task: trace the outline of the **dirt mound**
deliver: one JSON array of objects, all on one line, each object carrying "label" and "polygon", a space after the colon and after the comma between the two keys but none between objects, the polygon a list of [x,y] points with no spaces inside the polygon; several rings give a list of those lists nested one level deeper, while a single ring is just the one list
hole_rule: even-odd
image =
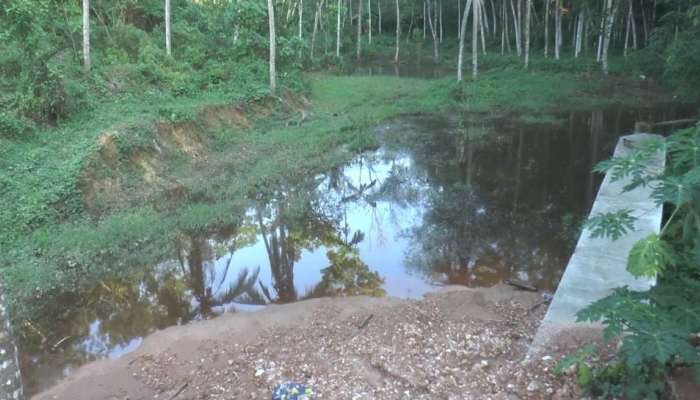
[{"label": "dirt mound", "polygon": [[556,376],[550,372],[561,355],[552,354],[529,364],[523,361],[536,327],[544,312],[539,294],[519,292],[503,285],[488,289],[457,289],[430,296],[420,301],[361,297],[312,300],[280,306],[272,306],[255,313],[239,313],[156,333],[147,339],[139,350],[122,359],[89,364],[55,388],[37,397],[41,399],[137,399],[170,398],[177,393],[177,399],[215,399],[250,398],[267,399],[275,386],[288,380],[312,386],[318,398],[347,399],[524,399],[580,398],[569,378]]}]

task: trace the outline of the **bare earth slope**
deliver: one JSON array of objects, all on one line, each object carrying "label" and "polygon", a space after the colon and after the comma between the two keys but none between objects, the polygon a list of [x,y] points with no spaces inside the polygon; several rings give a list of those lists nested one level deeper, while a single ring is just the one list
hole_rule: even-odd
[{"label": "bare earth slope", "polygon": [[85,366],[56,387],[36,397],[42,399],[100,400],[177,399],[269,399],[274,386],[287,380],[311,385],[317,398],[338,399],[521,399],[581,398],[567,378],[550,373],[565,348],[553,348],[551,353],[526,364],[523,360],[535,330],[546,308],[539,294],[520,292],[504,285],[486,289],[450,288],[419,301],[361,297],[315,299],[287,305],[271,306],[259,312],[228,314],[215,319],[167,329],[147,337],[140,349],[121,359],[96,362]]}]

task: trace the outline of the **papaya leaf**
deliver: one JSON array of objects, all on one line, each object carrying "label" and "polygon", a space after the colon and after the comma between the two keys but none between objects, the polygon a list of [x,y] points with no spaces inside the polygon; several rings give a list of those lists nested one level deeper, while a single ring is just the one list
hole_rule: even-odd
[{"label": "papaya leaf", "polygon": [[644,277],[655,277],[662,274],[668,267],[676,265],[676,256],[672,247],[655,234],[651,234],[646,238],[639,241],[634,245],[629,254],[627,266],[627,271],[637,278]]},{"label": "papaya leaf", "polygon": [[668,176],[659,180],[659,184],[653,189],[652,196],[659,205],[666,203],[670,203],[679,206],[689,202],[692,197],[692,192],[694,188],[697,188],[698,182],[700,179],[700,174],[694,175],[674,176]]},{"label": "papaya leaf", "polygon": [[586,222],[584,226],[591,231],[590,238],[606,237],[610,238],[613,240],[617,240],[629,231],[633,230],[636,218],[631,215],[631,209],[623,209],[614,212],[600,213],[589,218]]}]

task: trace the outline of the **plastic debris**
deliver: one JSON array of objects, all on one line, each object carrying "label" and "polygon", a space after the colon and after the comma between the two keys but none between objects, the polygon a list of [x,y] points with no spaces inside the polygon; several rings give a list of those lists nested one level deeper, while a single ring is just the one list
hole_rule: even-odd
[{"label": "plastic debris", "polygon": [[300,384],[290,382],[281,384],[275,388],[272,396],[272,400],[311,400],[313,393],[312,389]]}]

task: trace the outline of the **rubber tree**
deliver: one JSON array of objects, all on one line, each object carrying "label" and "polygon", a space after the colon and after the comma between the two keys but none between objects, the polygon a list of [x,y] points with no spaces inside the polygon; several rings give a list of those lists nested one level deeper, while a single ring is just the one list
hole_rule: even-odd
[{"label": "rubber tree", "polygon": [[464,42],[466,34],[468,15],[469,17],[469,11],[472,6],[472,0],[467,0],[466,5],[465,3],[463,14],[460,25],[459,46],[458,62],[457,71],[457,79],[460,83],[463,79],[463,72],[464,50]]},{"label": "rubber tree", "polygon": [[336,35],[336,57],[340,58],[341,38],[341,20],[342,0],[337,0],[337,12]]},{"label": "rubber tree", "polygon": [[472,76],[475,80],[478,75],[478,36],[479,30],[480,16],[481,0],[473,0],[472,7],[472,17],[473,21],[472,28]]},{"label": "rubber tree", "polygon": [[269,69],[270,89],[271,93],[275,93],[277,86],[276,59],[276,40],[275,17],[273,0],[267,0],[268,12],[269,38]]},{"label": "rubber tree", "polygon": [[362,24],[363,4],[363,0],[359,0],[358,10],[357,31],[357,42],[356,57],[358,60],[361,58],[362,44],[361,38],[362,32]]},{"label": "rubber tree", "polygon": [[165,0],[165,29],[166,51],[167,55],[172,55],[172,44],[171,21],[171,0]]},{"label": "rubber tree", "polygon": [[298,35],[299,39],[303,39],[303,0],[300,0],[298,6]]},{"label": "rubber tree", "polygon": [[320,22],[321,12],[325,0],[321,0],[317,2],[317,7],[314,16],[314,22],[312,34],[310,50],[311,52],[311,58],[313,59],[314,57],[316,40]]},{"label": "rubber tree", "polygon": [[601,58],[602,68],[605,75],[608,75],[609,71],[608,56],[608,52],[611,39],[613,26],[618,6],[618,2],[614,0],[606,0],[605,24]]},{"label": "rubber tree", "polygon": [[400,7],[399,0],[395,0],[396,12],[396,42],[395,55],[394,59],[395,63],[399,63],[400,47],[401,26],[400,11]]},{"label": "rubber tree", "polygon": [[439,58],[439,33],[437,24],[438,10],[438,5],[434,3],[434,0],[427,0],[427,16],[428,22],[430,29],[431,35],[433,39],[433,58],[434,62],[438,62]]},{"label": "rubber tree", "polygon": [[525,42],[524,55],[524,66],[526,70],[529,65],[530,40],[531,15],[532,4],[532,0],[527,0],[526,4],[525,19],[524,37]]},{"label": "rubber tree", "polygon": [[562,7],[561,0],[556,0],[555,5],[555,59],[558,60],[560,59],[560,55],[562,42]]},{"label": "rubber tree", "polygon": [[550,6],[551,0],[545,0],[545,6],[544,29],[544,57],[546,58],[548,57],[549,43],[549,26]]},{"label": "rubber tree", "polygon": [[88,72],[91,68],[91,54],[90,31],[90,4],[89,0],[82,0],[82,11],[83,33],[83,53],[84,69]]},{"label": "rubber tree", "polygon": [[372,42],[372,13],[371,0],[367,0],[368,2],[368,42],[371,46]]},{"label": "rubber tree", "polygon": [[510,6],[513,18],[513,24],[515,36],[516,48],[518,56],[522,56],[522,40],[521,35],[522,31],[520,23],[520,17],[518,12],[513,1],[514,0],[510,0]]}]

